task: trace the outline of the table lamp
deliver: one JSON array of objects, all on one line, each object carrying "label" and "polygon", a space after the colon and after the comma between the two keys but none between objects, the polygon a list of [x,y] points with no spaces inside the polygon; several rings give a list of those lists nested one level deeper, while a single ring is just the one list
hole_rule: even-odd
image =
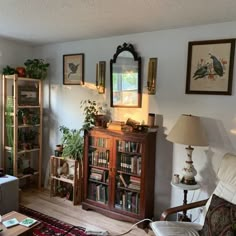
[{"label": "table lamp", "polygon": [[191,115],[188,115],[182,114],[170,132],[167,136],[167,140],[172,141],[170,142],[188,145],[186,148],[187,154],[187,159],[185,162],[185,166],[182,171],[183,175],[181,182],[185,184],[192,185],[196,184],[195,177],[197,175],[197,171],[194,167],[192,159],[192,153],[194,149],[192,146],[207,146],[208,144],[206,135],[200,121],[200,117],[195,116]]}]

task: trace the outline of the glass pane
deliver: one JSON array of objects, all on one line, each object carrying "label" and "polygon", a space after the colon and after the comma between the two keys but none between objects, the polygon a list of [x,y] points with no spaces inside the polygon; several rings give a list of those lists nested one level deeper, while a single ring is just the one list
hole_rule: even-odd
[{"label": "glass pane", "polygon": [[91,136],[90,138],[89,136],[89,163],[88,186],[88,198],[103,204],[107,204],[108,203],[108,199],[109,193],[108,194],[109,174],[109,168],[108,170],[109,164],[110,151],[109,149],[110,145],[109,143],[109,139]]},{"label": "glass pane", "polygon": [[115,187],[116,185],[115,208],[118,209],[134,213],[139,214],[140,208],[140,197],[141,175],[141,167],[142,161],[141,155],[142,147],[141,143],[134,142],[128,141],[117,140],[116,145],[116,151],[117,149],[116,155],[117,159],[116,160],[116,167],[117,171],[115,181],[116,179]]}]

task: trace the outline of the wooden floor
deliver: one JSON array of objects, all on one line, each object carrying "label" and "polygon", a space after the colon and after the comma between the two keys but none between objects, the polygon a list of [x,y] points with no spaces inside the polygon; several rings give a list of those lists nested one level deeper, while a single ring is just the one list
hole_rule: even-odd
[{"label": "wooden floor", "polygon": [[[62,198],[56,197],[50,198],[49,191],[45,190],[40,191],[32,189],[22,190],[21,195],[21,204],[27,207],[58,219],[71,224],[81,226],[87,229],[92,230],[105,230],[109,232],[109,235],[115,235],[124,233],[129,230],[133,225],[130,223],[119,221],[109,218],[93,211],[87,211],[82,209],[80,205],[74,206],[68,201]],[[135,226],[132,231],[126,235],[132,236],[136,236],[155,235],[149,228],[144,230],[139,228]]]}]

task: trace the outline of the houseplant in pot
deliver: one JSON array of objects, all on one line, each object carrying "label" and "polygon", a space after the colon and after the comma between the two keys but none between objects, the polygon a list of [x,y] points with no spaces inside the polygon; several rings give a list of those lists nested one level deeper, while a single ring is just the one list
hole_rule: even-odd
[{"label": "houseplant in pot", "polygon": [[4,75],[12,75],[16,73],[16,70],[8,65],[7,66],[3,68],[2,73]]},{"label": "houseplant in pot", "polygon": [[64,157],[68,157],[72,159],[78,160],[82,160],[83,156],[83,142],[84,140],[82,136],[81,135],[81,131],[79,130],[74,129],[70,129],[64,126],[60,126],[59,129],[62,134],[62,139],[61,139],[63,147],[63,151],[62,154]]},{"label": "houseplant in pot", "polygon": [[24,64],[26,68],[26,76],[32,78],[41,79],[45,79],[47,75],[47,71],[49,66],[49,63],[45,63],[43,59],[27,59]]},{"label": "houseplant in pot", "polygon": [[92,127],[97,126],[101,126],[106,127],[106,123],[108,122],[110,114],[109,115],[109,110],[105,108],[104,107],[106,107],[106,104],[103,106],[99,104],[95,101],[89,99],[87,100],[82,100],[80,104],[80,108],[83,109],[83,114],[85,115],[84,122],[83,127],[82,125],[82,130],[87,131],[91,129]]},{"label": "houseplant in pot", "polygon": [[[68,128],[64,126],[60,126],[59,129],[62,134],[62,139],[61,139],[63,147],[62,155],[65,159],[68,158],[73,159],[78,161],[77,176],[79,189],[81,190],[78,195],[78,198],[81,199],[82,197],[82,192],[83,172],[83,155],[84,143],[84,139],[81,135],[81,130],[71,129]],[[75,170],[76,172],[75,166],[71,165],[73,166],[69,166],[69,175],[75,176]]]}]

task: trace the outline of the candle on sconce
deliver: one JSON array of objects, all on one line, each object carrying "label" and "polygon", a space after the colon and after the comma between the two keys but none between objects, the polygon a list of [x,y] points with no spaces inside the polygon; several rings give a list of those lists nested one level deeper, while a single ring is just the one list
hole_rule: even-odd
[{"label": "candle on sconce", "polygon": [[103,86],[103,64],[100,64],[100,73],[99,80],[100,78],[99,85],[102,86]]},{"label": "candle on sconce", "polygon": [[157,58],[150,58],[149,63],[148,80],[147,85],[148,89],[148,93],[151,94],[155,94],[156,90],[156,72],[157,62]]},{"label": "candle on sconce", "polygon": [[105,67],[106,69],[105,65],[105,61],[100,61],[97,65],[96,71],[97,69],[96,82],[96,86],[99,94],[101,94],[105,93]]},{"label": "candle on sconce", "polygon": [[98,82],[99,72],[99,64],[97,62],[96,67],[96,86],[98,86]]}]

